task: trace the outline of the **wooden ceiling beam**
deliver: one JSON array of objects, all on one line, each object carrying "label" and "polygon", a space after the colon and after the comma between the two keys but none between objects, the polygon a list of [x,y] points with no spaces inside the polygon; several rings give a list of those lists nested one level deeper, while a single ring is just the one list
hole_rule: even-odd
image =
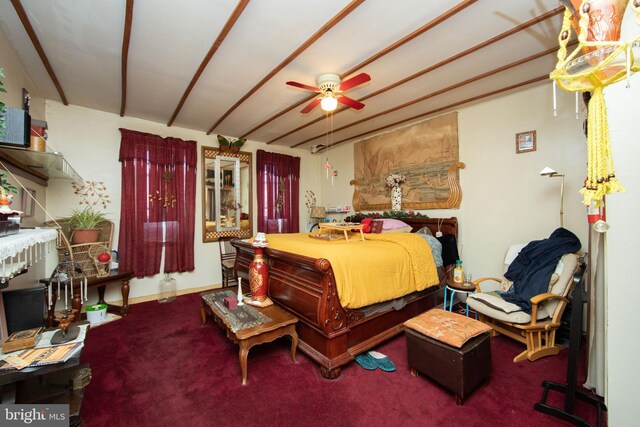
[{"label": "wooden ceiling beam", "polygon": [[199,66],[182,96],[178,104],[167,125],[167,126],[171,127],[195,85],[208,65],[212,58],[219,48],[249,3],[250,0],[239,0],[235,8]]},{"label": "wooden ceiling beam", "polygon": [[68,106],[68,102],[63,89],[57,77],[39,40],[20,1],[21,0],[10,0],[21,22],[40,58],[52,81],[57,90],[63,104]]},{"label": "wooden ceiling beam", "polygon": [[126,106],[127,82],[128,58],[128,54],[129,50],[133,16],[134,0],[127,0],[126,3],[124,26],[121,60],[121,100],[120,117],[123,117],[125,112]]},{"label": "wooden ceiling beam", "polygon": [[[399,110],[464,86],[492,76],[496,74],[526,63],[557,52],[558,49],[554,47],[537,53],[505,65],[478,75],[472,77],[444,88],[420,97],[359,120],[348,124],[333,130],[333,132],[338,132],[381,116],[392,113]],[[307,139],[296,144],[290,147],[294,148],[316,139],[324,135],[322,134]]]},{"label": "wooden ceiling beam", "polygon": [[[415,73],[407,77],[369,94],[359,99],[360,102],[386,92],[400,86],[437,69],[449,64],[468,55],[493,44],[526,29],[543,21],[564,12],[564,5],[554,9],[516,26],[504,32],[482,42],[474,46]],[[271,144],[298,131],[314,124],[323,119],[319,117],[291,131],[281,135],[267,142],[267,144]],[[347,107],[336,110],[333,114],[338,114],[348,109]]]},{"label": "wooden ceiling beam", "polygon": [[313,44],[328,31],[340,22],[365,1],[363,0],[352,0],[349,4],[330,20],[326,23],[316,32],[282,62],[272,70],[220,117],[214,125],[207,131],[207,136],[236,109],[262,86]]},{"label": "wooden ceiling beam", "polygon": [[[404,37],[380,51],[341,75],[341,79],[350,75],[376,60],[377,60],[429,30],[460,12],[471,5],[477,2],[477,0],[465,0],[442,14],[408,35]],[[274,120],[314,98],[316,94],[303,99],[299,102],[284,109],[243,134],[240,138],[245,138],[257,130],[268,124]]]},{"label": "wooden ceiling beam", "polygon": [[[476,101],[505,92],[523,87],[532,84],[549,79],[548,74],[540,76],[502,88],[482,94],[459,101],[436,109],[407,118],[370,130],[364,132],[332,143],[331,147],[341,143],[349,141],[380,132],[407,122],[413,121],[441,112],[446,111],[464,104]],[[321,149],[326,151],[326,148]]]}]

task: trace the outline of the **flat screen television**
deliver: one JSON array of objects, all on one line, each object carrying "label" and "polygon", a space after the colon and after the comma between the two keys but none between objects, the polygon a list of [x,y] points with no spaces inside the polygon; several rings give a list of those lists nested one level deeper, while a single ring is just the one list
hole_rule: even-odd
[{"label": "flat screen television", "polygon": [[5,124],[4,135],[0,131],[0,145],[22,147],[27,149],[30,145],[30,135],[31,121],[30,116],[27,111],[18,109],[7,108],[5,114]]}]

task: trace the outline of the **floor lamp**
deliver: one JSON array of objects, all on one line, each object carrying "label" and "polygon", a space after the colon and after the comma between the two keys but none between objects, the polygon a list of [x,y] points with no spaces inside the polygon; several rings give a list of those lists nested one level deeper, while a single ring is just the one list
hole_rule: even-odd
[{"label": "floor lamp", "polygon": [[561,177],[560,198],[560,226],[563,227],[563,208],[564,186],[564,174],[560,174],[555,171],[549,167],[546,167],[538,173],[542,176],[555,177]]}]

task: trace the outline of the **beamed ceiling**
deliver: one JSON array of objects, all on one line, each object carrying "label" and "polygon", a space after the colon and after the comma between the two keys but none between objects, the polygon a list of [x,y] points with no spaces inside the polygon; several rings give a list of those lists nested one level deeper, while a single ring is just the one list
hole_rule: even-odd
[{"label": "beamed ceiling", "polygon": [[[352,0],[0,0],[0,27],[28,70],[40,96],[70,104],[206,132],[215,140],[215,133],[289,147],[302,147],[355,140],[505,93],[545,83],[554,66],[563,9],[558,0]],[[345,79],[363,72],[370,74],[371,80],[344,93],[366,105],[361,111],[339,106],[329,119],[319,106],[306,115],[299,112],[316,94],[284,84],[290,80],[313,86],[321,73],[334,73]],[[8,73],[11,64],[1,64]]]}]

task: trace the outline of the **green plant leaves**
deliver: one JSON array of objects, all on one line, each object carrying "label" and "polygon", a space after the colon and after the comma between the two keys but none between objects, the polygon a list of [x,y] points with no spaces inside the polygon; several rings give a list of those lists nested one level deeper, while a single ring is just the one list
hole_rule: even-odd
[{"label": "green plant leaves", "polygon": [[69,222],[71,226],[77,229],[92,229],[96,228],[100,223],[106,219],[106,215],[104,213],[95,211],[90,207],[92,206],[88,206],[81,210],[73,210],[72,214],[69,218]]}]

